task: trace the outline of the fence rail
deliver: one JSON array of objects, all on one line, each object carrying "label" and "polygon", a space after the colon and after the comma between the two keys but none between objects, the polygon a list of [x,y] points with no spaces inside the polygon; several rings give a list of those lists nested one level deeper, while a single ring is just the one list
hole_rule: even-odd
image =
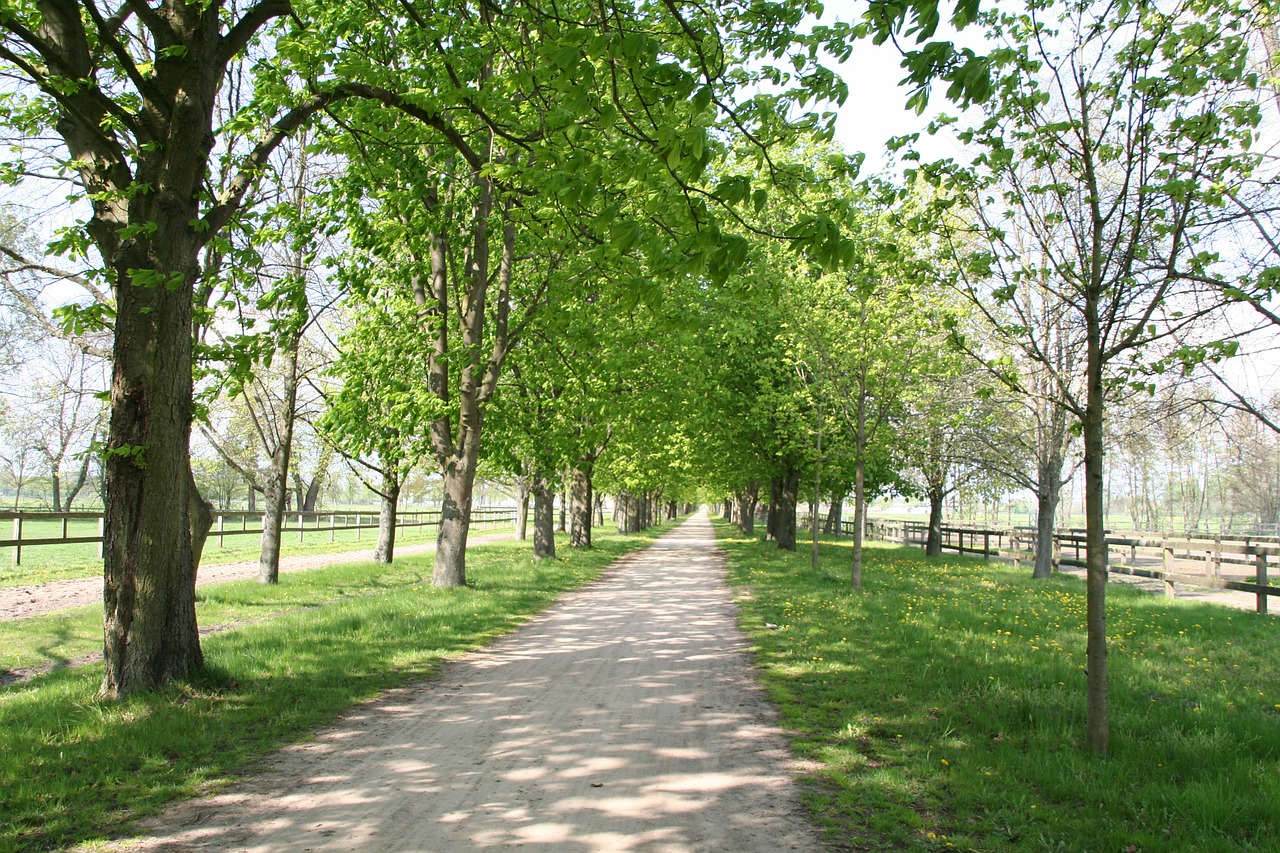
[{"label": "fence rail", "polygon": [[[0,540],[0,549],[12,548],[14,566],[21,566],[22,550],[41,546],[97,543],[97,557],[102,558],[103,534],[103,514],[99,512],[75,512],[65,513],[0,511],[0,529],[10,522],[13,537]],[[355,530],[355,541],[360,541],[364,530],[377,530],[379,526],[379,511],[357,511],[336,510],[327,512],[286,512],[281,532],[282,542],[287,535],[296,534],[298,543],[303,543],[306,533],[329,532],[329,542],[335,541],[338,532]],[[259,512],[216,512],[207,540],[223,548],[226,537],[262,535],[262,516]],[[471,526],[472,530],[487,530],[515,524],[514,508],[483,508],[472,509]],[[397,513],[396,530],[439,527],[440,510],[410,510]],[[47,535],[51,522],[60,535],[24,536],[24,532],[38,524]],[[85,522],[96,522],[96,534],[84,534]]]},{"label": "fence rail", "polygon": [[[1107,535],[1106,565],[1108,572],[1162,581],[1165,596],[1173,597],[1176,584],[1211,589],[1232,590],[1256,595],[1256,612],[1267,613],[1269,596],[1280,595],[1280,587],[1271,584],[1271,578],[1280,575],[1280,539],[1274,536],[1225,535],[1208,538],[1139,535]],[[1010,560],[1017,566],[1036,557],[1036,530],[1026,527],[994,528],[963,524],[948,524],[941,527],[941,548],[958,553]],[[868,537],[920,546],[927,545],[928,524],[921,522],[867,519]],[[1078,529],[1056,530],[1053,540],[1053,570],[1063,566],[1085,567],[1085,535]],[[846,521],[841,524],[841,534],[853,535],[852,522]]]}]

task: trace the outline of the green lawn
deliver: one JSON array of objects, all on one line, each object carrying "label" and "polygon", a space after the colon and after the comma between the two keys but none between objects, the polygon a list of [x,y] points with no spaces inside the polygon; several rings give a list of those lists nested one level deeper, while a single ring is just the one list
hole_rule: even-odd
[{"label": "green lawn", "polygon": [[1084,752],[1084,584],[1067,576],[1040,583],[1004,565],[954,557],[927,561],[917,549],[869,546],[861,595],[849,591],[849,542],[825,542],[820,572],[813,572],[807,547],[792,555],[719,526],[742,603],[742,624],[754,639],[765,683],[781,706],[798,755],[817,764],[806,798],[841,849],[911,851],[1197,851],[1276,850],[1280,793],[1280,621],[1211,605],[1174,602],[1116,585],[1109,589],[1111,757],[1103,760]]},{"label": "green lawn", "polygon": [[[333,720],[345,710],[389,688],[428,677],[443,660],[482,645],[522,623],[564,591],[592,579],[625,552],[645,545],[669,524],[626,537],[598,530],[592,551],[561,550],[559,559],[534,563],[527,543],[506,542],[475,547],[468,551],[468,589],[439,590],[430,587],[432,556],[402,558],[389,567],[368,563],[283,575],[275,588],[247,581],[205,587],[200,591],[199,616],[202,625],[238,623],[202,640],[209,671],[196,681],[118,703],[97,701],[95,693],[102,676],[101,663],[61,670],[0,690],[0,852],[43,850],[107,838],[126,829],[139,816],[155,813],[172,800],[223,786],[248,762]],[[72,658],[101,645],[101,614],[82,612],[5,624],[0,646],[7,660],[30,663]]]}]

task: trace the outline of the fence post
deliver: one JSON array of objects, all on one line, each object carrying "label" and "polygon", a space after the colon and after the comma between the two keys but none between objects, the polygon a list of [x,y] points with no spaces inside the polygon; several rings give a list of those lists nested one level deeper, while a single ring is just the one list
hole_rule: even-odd
[{"label": "fence post", "polygon": [[1213,577],[1216,578],[1220,577],[1221,571],[1221,553],[1220,549],[1221,537],[1215,537],[1212,558]]},{"label": "fence post", "polygon": [[218,546],[220,549],[224,547],[224,531],[225,515],[220,513],[218,516]]},{"label": "fence post", "polygon": [[1056,535],[1052,537],[1052,567],[1053,571],[1060,571],[1061,561],[1061,539]]},{"label": "fence post", "polygon": [[1173,546],[1166,541],[1162,550],[1162,560],[1164,575],[1164,594],[1166,598],[1174,598],[1174,583],[1171,577],[1173,566]]},{"label": "fence post", "polygon": [[21,514],[15,514],[13,521],[13,539],[15,540],[14,549],[14,566],[21,566],[21,547],[22,525],[22,518]]},{"label": "fence post", "polygon": [[1011,546],[1013,567],[1016,571],[1020,569],[1020,542],[1018,532],[1015,530],[1011,532]]},{"label": "fence post", "polygon": [[297,516],[298,526],[299,524],[298,533],[298,543],[302,544],[304,540],[305,522],[304,516],[300,513]]},{"label": "fence post", "polygon": [[361,513],[357,512],[356,515],[356,541],[361,541]]},{"label": "fence post", "polygon": [[105,541],[105,514],[98,517],[98,532],[99,536],[98,543],[98,559],[104,559]]},{"label": "fence post", "polygon": [[61,538],[64,539],[68,538],[69,534],[69,522],[70,520],[68,515],[63,515],[61,522]]},{"label": "fence post", "polygon": [[989,539],[990,535],[989,531],[983,531],[984,543],[983,554],[984,560],[989,561],[990,555]]},{"label": "fence post", "polygon": [[1267,559],[1265,553],[1258,553],[1255,559],[1256,573],[1255,582],[1260,588],[1256,596],[1256,609],[1259,614],[1268,614],[1268,595],[1265,589],[1268,585],[1268,572]]},{"label": "fence post", "polygon": [[335,541],[335,536],[336,514],[331,512],[330,517],[330,541],[331,543]]}]

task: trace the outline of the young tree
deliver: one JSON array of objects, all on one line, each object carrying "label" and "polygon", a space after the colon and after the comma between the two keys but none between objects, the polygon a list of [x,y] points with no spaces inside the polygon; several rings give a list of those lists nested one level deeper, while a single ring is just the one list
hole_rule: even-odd
[{"label": "young tree", "polygon": [[[1022,10],[993,12],[986,17],[989,37],[999,46],[993,53],[996,98],[986,105],[984,122],[962,130],[961,137],[980,151],[967,178],[953,172],[942,202],[964,201],[981,241],[992,246],[971,269],[977,281],[994,268],[1011,272],[991,280],[983,298],[1006,302],[1030,282],[1070,309],[1085,343],[1079,389],[1063,387],[1064,402],[1083,429],[1088,567],[1088,705],[1087,746],[1101,755],[1109,750],[1105,608],[1104,434],[1106,389],[1146,346],[1172,338],[1209,310],[1194,291],[1215,260],[1199,238],[1226,200],[1224,192],[1247,162],[1238,155],[1251,141],[1258,114],[1255,101],[1240,97],[1240,82],[1249,75],[1247,52],[1248,6],[1217,0],[1105,3],[1032,1]],[[1024,329],[1005,321],[996,330],[1011,341],[1024,340]],[[1046,365],[1047,355],[1026,346],[1028,355]]]}]

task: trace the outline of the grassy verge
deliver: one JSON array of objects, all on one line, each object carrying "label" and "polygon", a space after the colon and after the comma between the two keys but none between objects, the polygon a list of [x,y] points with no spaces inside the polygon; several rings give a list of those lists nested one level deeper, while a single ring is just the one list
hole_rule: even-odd
[{"label": "grassy verge", "polygon": [[[100,576],[103,570],[96,543],[24,546],[21,565],[14,565],[13,548],[0,549],[0,587],[36,584],[69,579]],[[295,527],[282,535],[281,553],[283,557],[365,550],[373,550],[378,532],[372,529],[361,530],[359,540],[355,530],[336,531],[332,534],[326,529],[306,529],[300,543]],[[206,543],[201,562],[208,565],[256,560],[260,553],[260,534],[225,536],[221,547],[215,530]],[[397,546],[412,546],[434,542],[437,535],[435,526],[401,527],[396,536]],[[27,522],[24,528],[24,539],[53,538],[62,535],[58,521]],[[76,520],[68,531],[71,536],[97,536],[97,522]],[[511,531],[511,526],[496,526],[475,527],[474,535]],[[6,538],[10,532],[5,530],[0,538]]]},{"label": "grassy verge", "polygon": [[[502,543],[477,547],[468,552],[469,589],[439,590],[429,587],[432,557],[403,558],[392,567],[346,566],[282,576],[280,587],[269,589],[244,581],[202,589],[201,622],[255,620],[204,638],[208,671],[196,681],[114,704],[94,699],[102,668],[98,664],[55,672],[0,691],[0,851],[42,850],[111,837],[139,816],[155,813],[170,801],[224,785],[231,775],[272,748],[291,742],[386,689],[428,677],[443,660],[487,643],[548,605],[558,594],[594,578],[619,555],[646,544],[667,525],[636,536],[599,535],[591,552],[562,551],[558,560],[533,563],[526,543]],[[42,618],[16,624],[41,627],[44,638],[59,631]]]},{"label": "grassy verge", "polygon": [[1099,760],[1082,749],[1084,722],[1084,584],[1070,577],[1038,582],[1003,565],[953,557],[926,561],[917,549],[869,546],[861,595],[848,590],[848,541],[824,543],[817,574],[806,551],[789,555],[721,524],[718,528],[741,597],[743,627],[753,636],[766,683],[782,709],[799,755],[818,764],[806,797],[840,849],[934,851],[1221,851],[1275,849],[1280,793],[1280,621],[1212,605],[1172,602],[1117,585],[1108,589],[1112,757]]}]

